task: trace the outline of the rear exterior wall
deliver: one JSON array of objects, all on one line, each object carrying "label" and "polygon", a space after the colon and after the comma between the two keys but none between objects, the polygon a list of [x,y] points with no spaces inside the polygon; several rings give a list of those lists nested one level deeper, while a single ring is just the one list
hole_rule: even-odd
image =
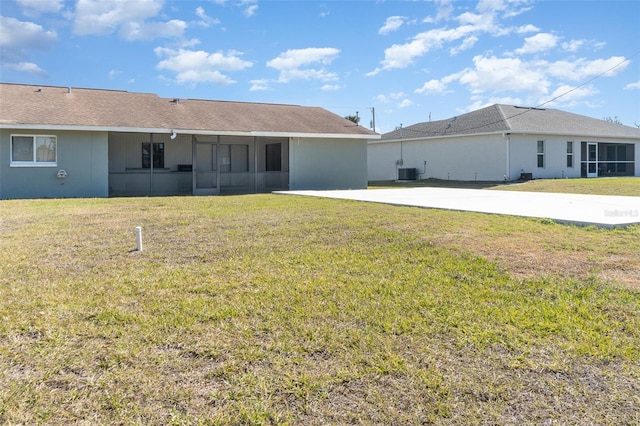
[{"label": "rear exterior wall", "polygon": [[[52,130],[26,130],[0,129],[0,199],[51,198],[95,197],[108,197],[108,139],[107,132],[76,132]],[[11,165],[11,135],[44,135],[56,137],[57,162],[53,165],[43,166],[23,166],[17,167]],[[66,170],[67,178],[61,178],[57,177],[59,170]]]},{"label": "rear exterior wall", "polygon": [[365,189],[367,185],[367,143],[365,139],[291,138],[290,143],[290,161],[289,190],[340,189]]},{"label": "rear exterior wall", "polygon": [[506,140],[500,135],[447,138],[439,138],[388,142],[370,142],[368,146],[368,181],[397,180],[399,168],[416,168],[419,179],[433,178],[443,180],[476,181],[500,181],[504,179],[507,165]]}]

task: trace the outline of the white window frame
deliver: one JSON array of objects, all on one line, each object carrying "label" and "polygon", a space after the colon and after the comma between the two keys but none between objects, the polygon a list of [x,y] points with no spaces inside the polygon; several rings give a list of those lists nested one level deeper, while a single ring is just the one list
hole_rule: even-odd
[{"label": "white window frame", "polygon": [[[545,168],[545,141],[543,140],[538,140],[536,144],[537,157],[536,158],[537,164],[537,168]],[[542,165],[540,165],[540,158],[542,161]],[[540,149],[540,145],[542,149],[541,151]]]},{"label": "white window frame", "polygon": [[[567,158],[566,164],[567,168],[574,168],[574,159],[575,145],[574,141],[567,141],[566,148],[566,154]],[[571,150],[568,148],[571,147]]]},{"label": "white window frame", "polygon": [[[57,167],[57,136],[53,135],[33,134],[12,134],[10,137],[10,167]],[[13,141],[14,137],[32,138],[33,150],[33,159],[30,161],[13,160]],[[36,143],[36,138],[51,138],[54,140],[55,148],[55,160],[52,162],[37,161],[36,158],[37,154]]]}]

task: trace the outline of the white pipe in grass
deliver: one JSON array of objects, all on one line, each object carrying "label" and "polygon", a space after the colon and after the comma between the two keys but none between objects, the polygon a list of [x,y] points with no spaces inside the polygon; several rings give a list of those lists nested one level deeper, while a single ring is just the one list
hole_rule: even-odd
[{"label": "white pipe in grass", "polygon": [[138,251],[142,251],[143,250],[142,243],[142,227],[139,226],[135,228],[135,230],[137,234],[137,249]]}]

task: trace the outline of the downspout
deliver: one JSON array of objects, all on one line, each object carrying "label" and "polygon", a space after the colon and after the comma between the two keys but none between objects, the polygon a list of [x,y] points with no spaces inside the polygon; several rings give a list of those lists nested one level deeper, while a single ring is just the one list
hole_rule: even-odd
[{"label": "downspout", "polygon": [[254,193],[258,193],[258,186],[259,182],[258,175],[258,139],[255,135],[254,138],[253,144],[254,152],[254,172],[253,170],[254,176]]},{"label": "downspout", "polygon": [[502,135],[505,137],[506,153],[506,169],[505,178],[506,182],[511,180],[510,175],[510,133],[506,133]]},{"label": "downspout", "polygon": [[192,151],[191,155],[192,169],[192,175],[191,179],[192,183],[192,195],[195,195],[196,191],[196,177],[197,169],[196,171],[197,163],[196,151],[197,147],[197,139],[195,135],[192,135]]},{"label": "downspout", "polygon": [[154,186],[153,182],[154,168],[153,169],[154,163],[154,142],[153,133],[151,133],[150,136],[150,195],[152,196],[154,192]]}]

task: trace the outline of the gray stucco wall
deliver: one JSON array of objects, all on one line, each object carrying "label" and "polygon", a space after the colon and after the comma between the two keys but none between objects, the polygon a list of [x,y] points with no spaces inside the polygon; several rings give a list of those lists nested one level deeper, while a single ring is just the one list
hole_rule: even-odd
[{"label": "gray stucco wall", "polygon": [[336,189],[365,189],[367,185],[367,142],[363,139],[340,139],[292,138],[289,145],[290,155],[289,190]]},{"label": "gray stucco wall", "polygon": [[[80,132],[41,130],[22,130],[0,129],[0,198],[8,199],[15,198],[56,198],[79,197],[108,197],[108,132]],[[10,142],[11,136],[20,134],[31,135],[53,135],[57,137],[57,165],[44,167],[10,167]],[[69,176],[63,180],[56,177],[59,170],[65,170]]]}]

